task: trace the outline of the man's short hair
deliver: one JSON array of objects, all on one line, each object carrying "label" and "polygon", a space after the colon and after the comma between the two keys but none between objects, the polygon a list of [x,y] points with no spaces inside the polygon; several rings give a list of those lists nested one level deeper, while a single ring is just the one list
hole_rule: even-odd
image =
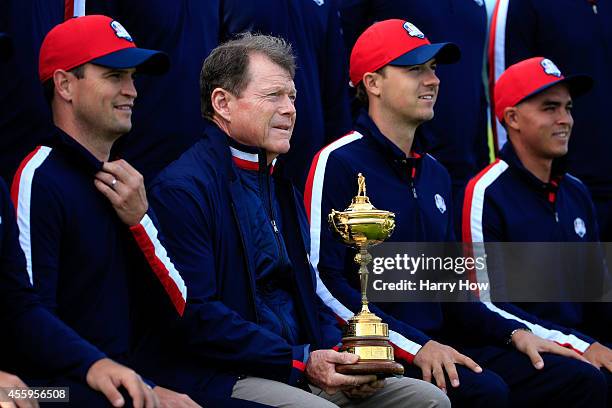
[{"label": "man's short hair", "polygon": [[[49,105],[52,103],[54,96],[54,89],[55,87],[54,82],[52,77],[43,83],[44,96]],[[72,73],[78,79],[84,78],[85,64],[76,67],[68,71]]]},{"label": "man's short hair", "polygon": [[262,54],[289,73],[293,79],[296,67],[294,54],[290,43],[281,38],[262,34],[243,33],[237,37],[216,47],[204,61],[200,76],[201,104],[202,117],[212,119],[214,112],[211,96],[214,89],[221,88],[239,97],[251,80],[248,74],[249,60],[250,56],[254,54]]},{"label": "man's short hair", "polygon": [[[358,101],[363,107],[368,108],[369,106],[368,94],[365,88],[363,81],[360,81],[357,85],[355,89],[355,97]],[[385,65],[383,67],[373,72],[381,75],[381,76],[385,77]]]}]

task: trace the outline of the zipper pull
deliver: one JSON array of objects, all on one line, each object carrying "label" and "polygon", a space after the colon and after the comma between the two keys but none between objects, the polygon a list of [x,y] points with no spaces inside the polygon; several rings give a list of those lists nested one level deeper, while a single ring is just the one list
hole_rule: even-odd
[{"label": "zipper pull", "polygon": [[592,7],[594,14],[598,14],[598,12],[597,5],[595,4],[593,4]]},{"label": "zipper pull", "polygon": [[418,196],[416,190],[416,189],[413,183],[412,182],[411,187],[414,199],[415,198],[419,197]]},{"label": "zipper pull", "polygon": [[276,224],[275,220],[271,220],[271,224],[275,233],[279,233],[279,231]]},{"label": "zipper pull", "polygon": [[554,214],[555,216],[555,220],[558,224],[559,220],[558,213],[556,210]]},{"label": "zipper pull", "polygon": [[592,8],[594,14],[598,14],[597,4],[597,0],[589,0],[587,1],[591,4]]}]

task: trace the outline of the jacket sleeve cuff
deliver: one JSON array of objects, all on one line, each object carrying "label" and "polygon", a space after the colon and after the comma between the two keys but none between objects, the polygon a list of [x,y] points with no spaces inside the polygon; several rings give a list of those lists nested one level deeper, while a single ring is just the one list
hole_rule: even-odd
[{"label": "jacket sleeve cuff", "polygon": [[293,349],[292,364],[291,373],[289,379],[289,384],[293,385],[301,383],[305,381],[305,371],[307,362],[309,357],[309,353],[310,345],[308,344],[306,345],[294,346]]},{"label": "jacket sleeve cuff", "polygon": [[86,383],[87,374],[92,365],[98,361],[106,357],[106,355],[96,350],[83,357],[83,363],[78,366],[73,372],[79,379]]}]

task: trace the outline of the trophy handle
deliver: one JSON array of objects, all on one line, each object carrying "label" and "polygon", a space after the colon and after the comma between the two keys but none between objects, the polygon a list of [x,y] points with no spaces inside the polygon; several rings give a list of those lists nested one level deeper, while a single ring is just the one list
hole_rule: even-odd
[{"label": "trophy handle", "polygon": [[329,223],[333,228],[335,233],[337,234],[341,234],[341,233],[337,226],[335,222],[335,214],[340,213],[332,208],[330,215],[329,213],[328,218]]}]

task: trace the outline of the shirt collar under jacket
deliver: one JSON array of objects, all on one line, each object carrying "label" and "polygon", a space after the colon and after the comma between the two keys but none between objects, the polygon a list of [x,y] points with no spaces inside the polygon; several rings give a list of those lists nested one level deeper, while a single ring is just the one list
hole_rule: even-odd
[{"label": "shirt collar under jacket", "polygon": [[408,173],[411,179],[415,179],[421,161],[422,155],[414,151],[414,143],[410,156],[407,157],[405,153],[394,143],[383,134],[378,128],[365,109],[362,109],[355,123],[356,130],[369,139],[378,149],[393,165],[400,173],[404,173],[408,168]]},{"label": "shirt collar under jacket", "polygon": [[101,170],[102,170],[103,162],[99,161],[95,156],[76,140],[61,129],[57,127],[54,127],[54,131],[48,136],[50,137],[44,139],[42,144],[47,145],[65,154],[67,159],[77,164],[78,167],[89,173],[94,174]]},{"label": "shirt collar under jacket", "polygon": [[523,165],[518,156],[510,140],[508,140],[500,152],[499,157],[509,165],[511,169],[515,172],[530,186],[535,190],[546,193],[552,191],[556,191],[565,173],[565,164],[564,160],[553,160],[551,176],[550,182],[547,183],[540,180]]}]

